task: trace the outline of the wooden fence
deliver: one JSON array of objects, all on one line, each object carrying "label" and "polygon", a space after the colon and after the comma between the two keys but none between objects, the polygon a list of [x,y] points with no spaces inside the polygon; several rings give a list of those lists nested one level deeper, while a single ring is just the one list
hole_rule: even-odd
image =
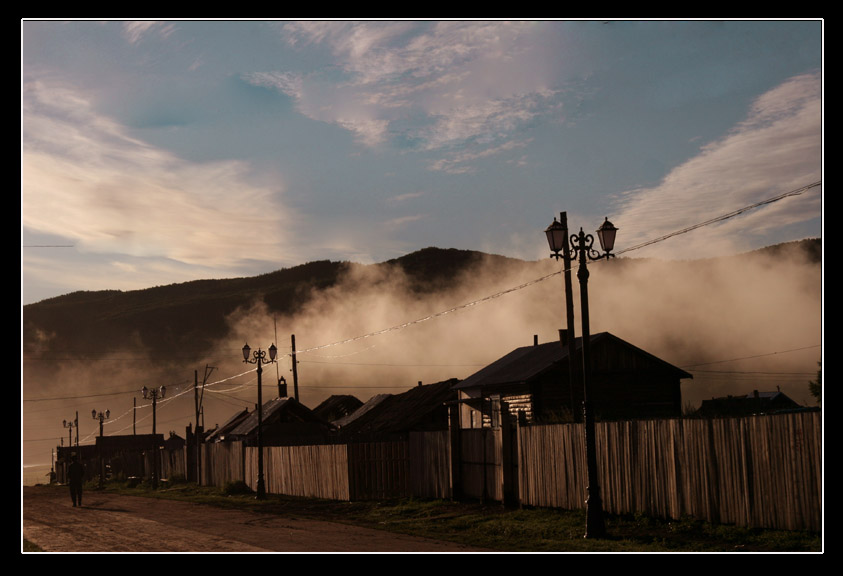
[{"label": "wooden fence", "polygon": [[[311,446],[281,446],[264,448],[264,474],[265,486],[268,493],[339,500],[349,500],[349,471],[346,445],[313,445]],[[257,487],[258,461],[258,449],[254,447],[245,447],[245,481],[254,491]]]},{"label": "wooden fence", "polygon": [[[665,420],[598,423],[596,429],[599,480],[604,509],[608,513],[638,513],[675,519],[687,514],[710,522],[779,529],[820,531],[822,523],[822,484],[821,413],[813,412],[715,420]],[[519,433],[519,496],[522,504],[573,509],[585,507],[585,455],[581,424],[522,427]]]},{"label": "wooden fence", "polygon": [[[822,478],[821,413],[813,412],[713,420],[663,420],[596,423],[596,436],[599,478],[604,511],[619,514],[636,513],[675,519],[687,514],[714,523],[777,529],[821,531],[822,523]],[[381,499],[403,497],[445,498],[464,497],[488,501],[507,501],[531,506],[576,509],[586,506],[586,462],[582,424],[519,426],[512,435],[503,429],[457,430],[411,434],[409,441],[338,445],[264,447],[264,474],[267,493],[341,500]],[[202,445],[202,484],[223,487],[228,482],[240,480],[256,489],[257,449],[233,442]],[[182,474],[187,453],[162,453],[162,476]],[[139,464],[150,471],[150,461]]]}]

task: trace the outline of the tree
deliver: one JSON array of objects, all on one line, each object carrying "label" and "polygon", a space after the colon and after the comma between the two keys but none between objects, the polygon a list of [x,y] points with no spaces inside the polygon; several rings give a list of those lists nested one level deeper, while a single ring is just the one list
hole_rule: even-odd
[{"label": "tree", "polygon": [[822,383],[821,368],[821,362],[818,362],[818,366],[820,367],[817,372],[817,376],[816,381],[809,381],[809,388],[810,392],[817,400],[817,402],[821,404]]}]

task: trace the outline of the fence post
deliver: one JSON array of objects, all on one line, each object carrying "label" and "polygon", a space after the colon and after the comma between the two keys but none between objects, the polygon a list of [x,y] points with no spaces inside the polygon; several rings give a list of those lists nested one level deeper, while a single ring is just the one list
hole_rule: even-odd
[{"label": "fence post", "polygon": [[505,506],[514,506],[517,502],[517,475],[513,473],[513,460],[512,456],[513,444],[513,424],[509,409],[509,405],[505,402],[501,401],[498,405],[499,414],[498,419],[501,429],[501,445],[502,485],[502,504]]},{"label": "fence post", "polygon": [[449,404],[449,414],[450,452],[451,458],[450,474],[451,494],[453,500],[457,500],[462,497],[461,462],[461,437],[459,413],[460,409],[460,404]]}]

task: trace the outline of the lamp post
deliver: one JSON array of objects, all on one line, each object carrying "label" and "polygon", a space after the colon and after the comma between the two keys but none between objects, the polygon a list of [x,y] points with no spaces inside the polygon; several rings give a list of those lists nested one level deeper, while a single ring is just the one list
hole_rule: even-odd
[{"label": "lamp post", "polygon": [[141,391],[144,399],[152,399],[153,419],[152,431],[154,448],[153,457],[153,465],[152,488],[157,490],[158,484],[158,443],[155,437],[156,433],[156,408],[158,398],[165,398],[166,386],[162,386],[150,389],[144,386]]},{"label": "lamp post", "polygon": [[[92,414],[92,418],[99,421],[99,435],[101,439],[103,436],[103,425],[104,421],[110,418],[110,410],[106,410],[105,412],[97,412],[94,408],[91,413]],[[100,441],[100,445],[97,450],[98,454],[99,466],[100,471],[99,478],[99,484],[102,488],[104,484],[104,464],[102,456],[102,441]]]},{"label": "lamp post", "polygon": [[[594,417],[589,392],[591,372],[589,311],[587,286],[589,275],[586,262],[615,257],[611,254],[618,229],[606,218],[604,222],[596,232],[603,252],[602,254],[593,249],[594,237],[590,234],[585,234],[582,227],[579,233],[570,235],[570,242],[577,255],[579,263],[577,275],[580,285],[582,341],[583,420],[584,418],[587,465],[587,515],[586,538],[602,538],[605,534],[605,529],[597,470],[596,447]],[[561,213],[562,222],[555,220],[545,231],[553,257],[558,259],[561,250],[568,275],[573,259],[568,252],[568,233],[565,213]],[[570,282],[566,282],[566,294],[568,302],[568,320],[572,324]],[[569,354],[569,362],[574,359]]]},{"label": "lamp post", "polygon": [[277,349],[273,342],[268,351],[270,360],[266,360],[267,353],[260,349],[253,352],[247,343],[242,349],[244,363],[257,364],[257,400],[258,422],[257,433],[258,462],[257,499],[265,499],[266,493],[264,480],[263,459],[262,418],[262,364],[274,363],[277,353]]},{"label": "lamp post", "polygon": [[74,427],[77,431],[76,440],[77,451],[79,443],[78,438],[78,411],[74,419],[70,421],[66,420],[63,420],[63,426],[69,430],[69,447],[73,447],[73,441],[72,435]]}]

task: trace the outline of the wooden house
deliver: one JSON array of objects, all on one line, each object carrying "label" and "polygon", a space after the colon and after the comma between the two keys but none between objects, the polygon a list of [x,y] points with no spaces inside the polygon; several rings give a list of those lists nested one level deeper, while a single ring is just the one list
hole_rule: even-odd
[{"label": "wooden house", "polygon": [[318,416],[324,420],[330,422],[340,419],[353,413],[363,405],[362,401],[352,395],[332,395],[312,410]]},{"label": "wooden house", "polygon": [[[262,441],[264,446],[279,445],[290,445],[314,443],[318,444],[329,438],[334,429],[330,423],[320,418],[311,410],[291,397],[284,397],[270,400],[264,403],[261,416],[262,422]],[[258,419],[257,409],[245,414],[241,412],[235,415],[230,422],[223,426],[214,437],[216,441],[242,441],[249,445],[255,445],[257,441]]]},{"label": "wooden house", "polygon": [[447,404],[456,398],[451,386],[457,383],[456,378],[433,384],[416,386],[401,394],[381,395],[363,405],[358,411],[334,423],[339,424],[338,437],[342,441],[356,442],[361,441],[389,441],[406,439],[411,431],[448,430],[448,409]]},{"label": "wooden house", "polygon": [[[490,425],[490,405],[495,402],[506,402],[510,410],[526,422],[574,421],[580,418],[583,393],[581,374],[582,360],[582,338],[577,338],[572,347],[558,341],[517,348],[454,386],[460,403],[460,424],[462,428],[477,428]],[[628,419],[678,417],[682,411],[680,381],[692,375],[607,332],[591,335],[590,350],[592,367],[589,389],[590,398],[596,417],[604,419]],[[574,362],[574,383],[568,366],[572,358]]]},{"label": "wooden house", "polygon": [[779,412],[799,410],[804,408],[779,390],[764,392],[754,390],[751,394],[720,397],[703,401],[695,415],[702,417],[736,417],[763,414],[770,414]]}]

